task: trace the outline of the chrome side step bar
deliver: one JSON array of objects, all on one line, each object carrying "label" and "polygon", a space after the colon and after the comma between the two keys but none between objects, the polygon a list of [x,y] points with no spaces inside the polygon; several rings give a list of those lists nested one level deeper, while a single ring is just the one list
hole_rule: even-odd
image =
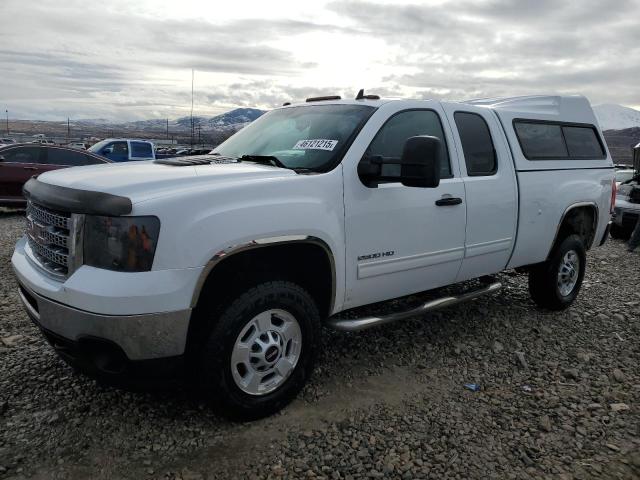
[{"label": "chrome side step bar", "polygon": [[494,293],[502,287],[501,282],[492,282],[492,283],[474,290],[455,296],[448,296],[432,300],[412,309],[383,316],[372,316],[353,319],[349,319],[337,317],[330,317],[327,322],[327,325],[339,331],[360,331],[377,326],[421,315],[434,310],[450,306],[474,299],[487,294]]}]

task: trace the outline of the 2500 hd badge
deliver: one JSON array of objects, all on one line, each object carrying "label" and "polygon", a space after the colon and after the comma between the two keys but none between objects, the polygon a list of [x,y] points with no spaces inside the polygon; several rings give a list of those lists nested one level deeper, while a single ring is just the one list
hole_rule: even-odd
[{"label": "2500 hd badge", "polygon": [[379,252],[371,254],[364,255],[358,256],[357,260],[360,261],[373,259],[385,257],[390,257],[394,255],[396,253],[393,251],[387,251],[385,252]]}]

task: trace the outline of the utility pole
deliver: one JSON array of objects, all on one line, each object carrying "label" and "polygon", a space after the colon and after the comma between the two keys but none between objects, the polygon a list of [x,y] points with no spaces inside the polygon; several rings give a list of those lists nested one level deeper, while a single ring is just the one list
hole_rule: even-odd
[{"label": "utility pole", "polygon": [[193,117],[194,99],[194,69],[192,69],[192,80],[191,111],[191,139],[190,144],[191,142],[191,148],[193,148],[194,134],[194,121]]},{"label": "utility pole", "polygon": [[6,109],[6,128],[7,136],[9,136],[10,135],[9,124],[8,109]]},{"label": "utility pole", "polygon": [[69,143],[70,139],[70,120],[68,116],[67,123],[67,143]]},{"label": "utility pole", "polygon": [[169,138],[169,120],[167,117],[166,122],[166,137],[168,141]]}]

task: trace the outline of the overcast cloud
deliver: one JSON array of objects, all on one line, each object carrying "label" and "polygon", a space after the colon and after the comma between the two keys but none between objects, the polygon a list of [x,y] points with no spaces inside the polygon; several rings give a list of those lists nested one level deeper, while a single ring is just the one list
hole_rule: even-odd
[{"label": "overcast cloud", "polygon": [[185,116],[191,110],[191,68],[195,69],[195,114],[212,115],[240,106],[267,108],[321,93],[353,96],[360,87],[385,96],[458,99],[543,93],[582,93],[594,103],[615,103],[640,108],[640,0],[581,1],[523,0],[450,0],[413,2],[319,1],[225,2],[190,0],[103,0],[99,3],[79,0],[0,0],[0,108],[8,108],[11,117],[36,119],[97,118],[128,120]]}]

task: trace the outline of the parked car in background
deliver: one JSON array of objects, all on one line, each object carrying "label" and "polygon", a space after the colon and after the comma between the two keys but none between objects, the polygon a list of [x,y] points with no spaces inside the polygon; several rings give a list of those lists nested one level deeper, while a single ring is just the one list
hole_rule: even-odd
[{"label": "parked car in background", "polygon": [[66,147],[31,144],[17,144],[0,147],[0,206],[24,206],[26,202],[22,193],[22,189],[25,182],[35,175],[48,171],[67,167],[110,163],[109,159],[87,152],[81,152],[76,149]]},{"label": "parked car in background", "polygon": [[120,139],[105,139],[89,148],[88,151],[100,155],[109,159],[114,162],[120,162],[146,160],[152,160],[156,159],[154,146],[152,142],[142,140]]},{"label": "parked car in background", "polygon": [[86,150],[89,148],[89,144],[81,142],[72,142],[74,143],[70,143],[67,145],[68,147],[82,150]]},{"label": "parked car in background", "polygon": [[640,175],[637,175],[621,183],[618,187],[614,211],[615,215],[611,229],[611,237],[618,239],[629,239],[640,215]]},{"label": "parked car in background", "polygon": [[39,139],[32,142],[30,143],[34,143],[46,145],[56,145],[56,144],[53,140],[43,139]]},{"label": "parked car in background", "polygon": [[634,173],[635,173],[633,169],[620,169],[615,171],[616,184],[619,188],[620,184],[621,184],[626,182],[630,180],[634,177]]},{"label": "parked car in background", "polygon": [[0,138],[0,146],[14,144],[17,142],[14,139],[10,138]]}]

